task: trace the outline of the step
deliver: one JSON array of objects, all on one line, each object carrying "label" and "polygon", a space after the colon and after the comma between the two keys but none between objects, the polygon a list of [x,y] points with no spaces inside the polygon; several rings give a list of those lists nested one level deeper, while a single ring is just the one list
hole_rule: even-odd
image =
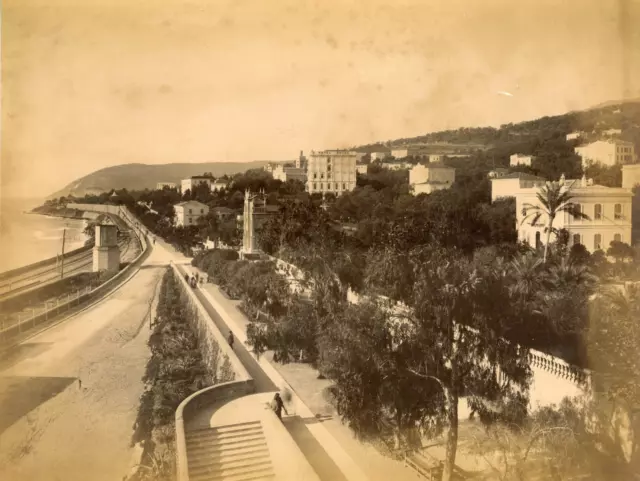
[{"label": "step", "polygon": [[202,431],[195,434],[186,433],[186,441],[194,440],[205,439],[213,437],[218,438],[222,438],[246,434],[252,434],[258,432],[262,432],[262,426],[259,425],[257,426],[244,427],[239,429],[224,431],[216,431],[212,430],[206,431]]},{"label": "step", "polygon": [[189,463],[189,474],[199,474],[207,471],[208,473],[221,471],[227,469],[246,468],[260,466],[271,466],[271,460],[268,452],[258,455],[251,456],[246,458],[238,459],[232,461],[224,459],[206,464],[202,464],[198,466],[193,466]]},{"label": "step", "polygon": [[204,441],[217,440],[223,441],[226,440],[233,440],[243,438],[247,438],[255,436],[264,434],[262,428],[253,428],[245,431],[229,432],[217,434],[218,433],[212,433],[208,436],[202,435],[198,437],[194,438],[187,438],[187,444],[196,444]]},{"label": "step", "polygon": [[187,452],[190,459],[195,459],[203,456],[216,457],[245,454],[254,452],[268,448],[266,440],[259,441],[255,441],[245,445],[219,446],[215,446],[208,449],[198,449],[196,450],[187,448]]},{"label": "step", "polygon": [[[249,474],[241,476],[235,476],[231,478],[225,478],[225,481],[269,481],[275,479],[275,473],[271,472],[272,473],[265,473]],[[206,476],[191,478],[190,477],[190,481],[211,481],[214,479]]]},{"label": "step", "polygon": [[189,466],[195,468],[221,462],[232,462],[258,456],[269,456],[269,450],[265,443],[265,445],[252,450],[232,451],[220,453],[213,455],[206,453],[194,456],[188,456]]},{"label": "step", "polygon": [[261,421],[246,421],[248,422],[237,423],[225,425],[215,426],[211,427],[211,426],[204,427],[187,431],[186,435],[194,433],[213,431],[223,431],[228,429],[241,428],[249,426],[261,425]]},{"label": "step", "polygon": [[207,480],[213,481],[213,480],[236,481],[247,479],[247,477],[252,476],[257,479],[261,479],[260,476],[268,476],[266,475],[274,476],[274,472],[272,467],[270,464],[265,466],[258,466],[250,468],[246,468],[226,469],[215,472],[205,472],[193,476],[189,475],[190,481]]},{"label": "step", "polygon": [[238,444],[248,443],[256,441],[261,441],[265,439],[264,433],[257,433],[257,434],[235,437],[234,438],[222,439],[214,438],[202,440],[195,442],[187,442],[187,449],[192,449],[197,451],[207,447],[212,448],[223,446],[240,445]]}]

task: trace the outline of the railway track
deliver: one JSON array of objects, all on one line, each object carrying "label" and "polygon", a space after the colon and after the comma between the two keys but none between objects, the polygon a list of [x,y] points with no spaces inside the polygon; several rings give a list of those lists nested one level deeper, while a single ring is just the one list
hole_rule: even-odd
[{"label": "railway track", "polygon": [[[48,266],[40,269],[36,272],[28,272],[16,278],[6,281],[0,282],[0,301],[5,300],[14,296],[42,286],[52,282],[60,278],[60,265],[56,265],[52,266]],[[80,254],[76,257],[65,260],[64,267],[64,278],[66,278],[86,270],[93,265],[93,252],[90,250]],[[117,242],[121,253],[121,259],[127,253],[131,246],[133,239],[129,236],[123,237]]]}]

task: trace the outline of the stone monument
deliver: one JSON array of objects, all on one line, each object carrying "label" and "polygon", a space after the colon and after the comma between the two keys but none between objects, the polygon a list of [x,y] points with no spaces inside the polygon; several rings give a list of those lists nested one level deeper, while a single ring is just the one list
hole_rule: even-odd
[{"label": "stone monument", "polygon": [[112,272],[118,272],[120,268],[120,253],[117,241],[117,226],[106,217],[95,226],[95,244],[93,250],[93,272],[103,271]]},{"label": "stone monument", "polygon": [[250,191],[248,188],[245,192],[243,218],[243,244],[240,253],[240,258],[242,259],[249,258],[256,255],[261,255],[255,244],[254,218],[255,198],[265,194],[261,192],[252,196]]}]

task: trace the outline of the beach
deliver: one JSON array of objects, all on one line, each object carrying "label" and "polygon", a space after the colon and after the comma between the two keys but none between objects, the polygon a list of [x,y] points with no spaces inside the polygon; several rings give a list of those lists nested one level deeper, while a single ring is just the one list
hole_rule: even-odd
[{"label": "beach", "polygon": [[46,259],[53,257],[62,253],[62,241],[63,233],[66,229],[64,251],[68,252],[83,246],[86,238],[83,232],[85,222],[80,219],[68,219],[28,213],[33,208],[39,205],[38,201],[19,199],[2,199],[0,214],[0,272],[14,269]]}]

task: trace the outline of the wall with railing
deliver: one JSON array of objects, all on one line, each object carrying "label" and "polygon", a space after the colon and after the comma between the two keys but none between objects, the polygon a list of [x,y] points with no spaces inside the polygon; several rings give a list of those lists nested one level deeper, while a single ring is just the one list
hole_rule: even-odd
[{"label": "wall with railing", "polygon": [[67,252],[62,256],[56,256],[22,267],[0,273],[0,281],[19,275],[34,269],[51,265],[55,265],[61,258],[65,259],[90,250],[94,247],[91,245],[87,245]]},{"label": "wall with railing", "polygon": [[[177,481],[189,481],[188,466],[188,453],[186,444],[185,425],[202,409],[206,409],[222,400],[231,400],[255,392],[255,386],[254,381],[210,316],[176,265],[172,264],[173,271],[178,280],[182,293],[193,308],[195,315],[193,327],[198,337],[204,362],[207,367],[210,380],[215,384],[199,391],[186,398],[179,406],[175,414]],[[231,368],[232,379],[225,379],[222,370],[225,356],[228,360]]]},{"label": "wall with railing", "polygon": [[[134,273],[150,253],[151,246],[148,239],[133,224],[133,217],[126,211],[119,210],[117,206],[88,205],[74,204],[82,206],[81,210],[89,210],[101,212],[108,212],[124,218],[143,244],[144,248],[136,258],[122,270],[104,282],[98,284],[94,282],[75,292],[68,294],[67,298],[58,299],[54,301],[49,301],[31,309],[31,311],[21,315],[16,319],[11,319],[8,326],[4,317],[0,329],[0,344],[4,345],[16,342],[22,334],[32,330],[36,326],[51,322],[81,309],[85,307],[95,300],[106,295],[114,290]],[[104,209],[106,207],[115,209]]]}]

